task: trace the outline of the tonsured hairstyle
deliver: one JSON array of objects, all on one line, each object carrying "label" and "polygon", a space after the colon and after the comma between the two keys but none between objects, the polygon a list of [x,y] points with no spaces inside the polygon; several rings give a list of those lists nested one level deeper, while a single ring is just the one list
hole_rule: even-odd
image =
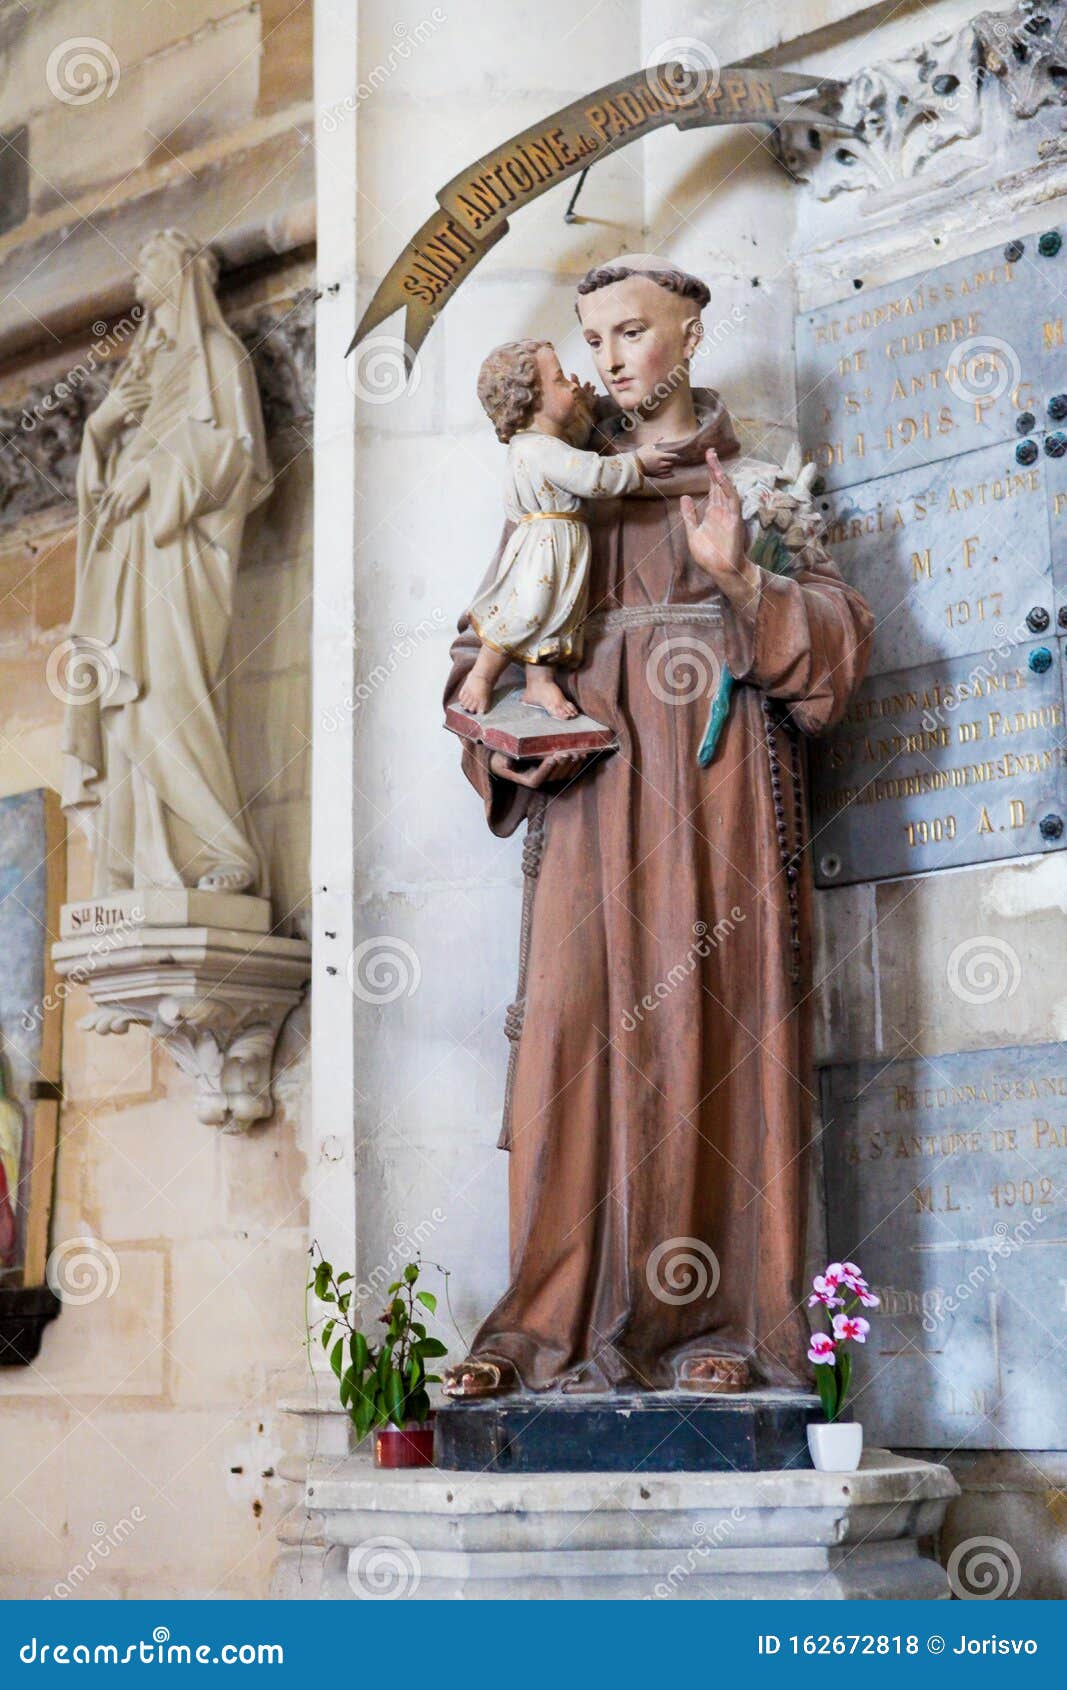
[{"label": "tonsured hairstyle", "polygon": [[700,279],[680,270],[671,268],[660,269],[633,267],[623,264],[595,267],[587,273],[577,287],[578,295],[584,296],[633,276],[643,276],[670,292],[694,301],[699,311],[710,302],[710,290]]},{"label": "tonsured hairstyle", "polygon": [[552,346],[550,341],[528,339],[502,344],[488,355],[480,368],[477,385],[478,398],[494,426],[498,439],[507,444],[516,432],[529,425],[540,405],[542,396],[541,382],[535,354],[542,348]]}]

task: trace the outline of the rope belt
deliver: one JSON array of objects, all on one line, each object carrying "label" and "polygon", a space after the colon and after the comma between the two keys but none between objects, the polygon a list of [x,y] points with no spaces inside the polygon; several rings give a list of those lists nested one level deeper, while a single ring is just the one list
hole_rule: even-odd
[{"label": "rope belt", "polygon": [[723,621],[721,601],[687,604],[663,603],[622,607],[590,614],[584,624],[586,633],[591,635],[623,629],[640,628],[678,624],[686,625],[721,626]]},{"label": "rope belt", "polygon": [[523,514],[518,520],[520,524],[540,520],[560,520],[574,522],[580,522],[584,520],[580,510],[570,511],[542,511]]}]

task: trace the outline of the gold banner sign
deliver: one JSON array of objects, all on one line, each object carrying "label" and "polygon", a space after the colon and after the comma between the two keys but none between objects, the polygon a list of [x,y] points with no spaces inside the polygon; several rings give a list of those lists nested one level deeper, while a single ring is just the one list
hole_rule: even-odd
[{"label": "gold banner sign", "polygon": [[839,122],[804,100],[819,101],[842,90],[842,84],[789,72],[732,68],[713,72],[671,63],[639,71],[600,89],[506,141],[458,175],[436,194],[441,209],[425,222],[390,269],[363,316],[348,352],[401,306],[406,306],[405,356],[409,365],[440,311],[483,256],[506,234],[510,215],[590,164],[669,123],[683,130],[746,122],[777,123],[801,119],[816,126],[843,127]]}]

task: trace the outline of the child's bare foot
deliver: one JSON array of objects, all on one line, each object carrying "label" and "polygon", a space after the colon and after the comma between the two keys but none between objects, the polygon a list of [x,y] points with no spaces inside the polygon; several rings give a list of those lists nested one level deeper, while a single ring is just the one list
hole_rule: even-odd
[{"label": "child's bare foot", "polygon": [[488,709],[491,701],[493,686],[490,680],[472,674],[465,680],[458,694],[459,706],[472,714],[482,714]]},{"label": "child's bare foot", "polygon": [[572,719],[578,715],[577,707],[569,700],[555,681],[550,678],[528,670],[523,699],[525,704],[545,709],[554,718],[560,720]]}]

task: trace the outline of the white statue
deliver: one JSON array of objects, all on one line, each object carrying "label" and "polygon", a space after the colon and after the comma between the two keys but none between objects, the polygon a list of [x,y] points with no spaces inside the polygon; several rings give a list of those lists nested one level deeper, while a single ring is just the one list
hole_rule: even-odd
[{"label": "white statue", "polygon": [[263,863],[249,833],[219,716],[225,650],[245,519],[270,493],[271,479],[259,397],[248,353],[223,320],[214,292],[218,266],[212,254],[175,229],[149,238],[139,255],[136,292],[145,312],[115,383],[86,424],[79,465],[77,587],[67,660],[64,807],[90,838],[95,860],[94,895],[157,887],[193,887],[216,892],[265,892]]}]

